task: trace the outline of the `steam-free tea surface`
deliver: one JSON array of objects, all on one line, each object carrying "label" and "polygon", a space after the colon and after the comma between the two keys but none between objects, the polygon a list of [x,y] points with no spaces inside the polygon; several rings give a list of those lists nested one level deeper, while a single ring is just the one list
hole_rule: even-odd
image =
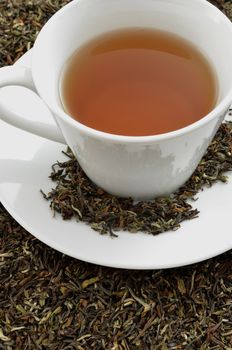
[{"label": "steam-free tea surface", "polygon": [[79,122],[95,129],[113,134],[132,136],[140,136],[161,134],[182,128],[199,120],[211,111],[215,104],[217,96],[216,81],[214,73],[206,59],[194,46],[183,39],[166,32],[149,29],[127,29],[106,33],[90,41],[76,51],[66,64],[62,75],[61,88],[61,98],[66,112]]},{"label": "steam-free tea surface", "polygon": [[[100,235],[85,224],[80,222],[63,220],[57,216],[53,217],[50,210],[44,201],[38,189],[49,190],[52,184],[48,176],[51,165],[57,160],[65,161],[67,157],[61,158],[61,151],[65,149],[63,145],[49,141],[13,127],[0,121],[0,153],[1,167],[0,200],[16,220],[29,232],[33,234],[40,240],[52,247],[77,259],[103,265],[136,269],[154,269],[180,266],[204,260],[221,253],[232,248],[231,219],[232,174],[228,173],[228,184],[215,184],[211,189],[199,192],[196,206],[201,212],[199,219],[189,221],[184,223],[178,231],[161,234],[157,236],[146,235],[142,233],[134,234],[119,231],[120,236],[117,240],[105,235]],[[17,108],[20,113],[25,110],[25,100],[22,95],[13,90],[8,98],[10,105],[12,100],[17,101]],[[26,100],[27,104],[34,110],[33,121],[41,121],[41,115],[45,114],[39,102],[35,104],[30,100]],[[31,57],[30,51],[16,65],[30,67]],[[47,119],[54,122],[49,112],[47,110]],[[22,203],[30,203],[29,207],[21,204]]]}]

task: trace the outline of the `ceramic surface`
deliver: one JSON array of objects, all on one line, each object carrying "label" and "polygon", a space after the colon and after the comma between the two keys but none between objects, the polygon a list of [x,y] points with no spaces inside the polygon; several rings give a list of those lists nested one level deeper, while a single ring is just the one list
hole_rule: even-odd
[{"label": "ceramic surface", "polygon": [[[62,160],[61,150],[65,149],[65,146],[28,133],[10,126],[4,122],[0,121],[0,200],[13,217],[26,229],[40,240],[59,251],[81,260],[107,266],[134,269],[150,269],[165,268],[181,266],[201,261],[224,252],[232,248],[231,220],[232,202],[232,176],[230,172],[228,184],[217,184],[199,194],[199,199],[195,204],[201,212],[198,218],[191,221],[184,222],[178,231],[165,233],[158,236],[152,236],[142,233],[132,234],[120,231],[118,239],[113,239],[108,236],[101,236],[84,224],[73,221],[64,221],[58,216],[53,218],[48,204],[41,196],[39,189],[50,190],[54,185],[48,178],[51,166],[57,159]],[[53,126],[53,122],[40,100],[17,87],[2,88],[0,97],[4,99],[6,105],[11,105],[13,97],[15,107],[21,117],[26,117],[31,110],[34,122],[43,121]],[[30,54],[26,54],[19,63],[23,66],[30,65]]]},{"label": "ceramic surface", "polygon": [[[37,134],[66,143],[70,146],[86,174],[97,184],[109,192],[122,196],[131,196],[137,199],[144,199],[171,193],[183,184],[193,172],[221,122],[232,100],[232,24],[219,10],[204,0],[155,0],[96,0],[74,0],[54,15],[42,29],[37,38],[32,55],[32,68],[7,67],[0,70],[0,85],[23,85],[37,91],[52,113],[58,126],[54,123],[48,126],[48,122],[36,121],[31,122],[25,117],[20,119],[13,105],[7,107],[3,99],[0,108],[1,117],[10,123]],[[64,113],[59,101],[59,78],[64,63],[74,50],[89,39],[103,32],[118,28],[135,27],[152,27],[173,32],[186,38],[196,45],[210,60],[219,78],[219,99],[217,107],[207,116],[196,123],[177,131],[162,135],[146,137],[130,137],[111,135],[91,129],[77,122]],[[32,99],[32,91],[28,102]],[[34,112],[32,108],[30,115]]]}]

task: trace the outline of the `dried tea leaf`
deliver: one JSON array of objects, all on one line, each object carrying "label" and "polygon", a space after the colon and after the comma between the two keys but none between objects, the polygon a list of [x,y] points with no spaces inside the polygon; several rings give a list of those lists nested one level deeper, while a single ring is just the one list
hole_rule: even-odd
[{"label": "dried tea leaf", "polygon": [[90,279],[86,280],[83,282],[82,283],[82,288],[84,289],[93,284],[99,281],[99,277],[97,276],[98,277],[94,277]]},{"label": "dried tea leaf", "polygon": [[[18,349],[76,349],[80,350],[93,349],[114,349],[114,345],[121,350],[225,350],[232,350],[232,297],[232,275],[231,271],[232,251],[210,260],[191,266],[168,270],[148,271],[131,271],[99,267],[70,258],[48,247],[24,230],[0,205],[0,282],[0,325],[1,331],[0,348],[5,350]],[[32,46],[35,37],[46,20],[60,7],[69,0],[0,0],[0,65],[11,64],[28,49]],[[225,12],[232,15],[232,0],[211,0]],[[91,287],[83,289],[81,285],[83,281],[98,277],[97,288]],[[62,306],[60,313],[52,315],[45,322],[40,324],[40,319]],[[133,223],[133,213],[129,210],[125,211],[120,224],[124,225],[127,215]],[[179,279],[183,280],[187,294],[181,294],[177,286]],[[150,306],[150,310],[146,309],[131,297],[130,289],[139,300]],[[224,162],[225,156],[218,148],[216,162]],[[17,30],[23,30],[22,36],[13,36],[12,31],[15,22]],[[224,163],[221,169],[220,181],[226,180],[224,172],[228,165]],[[194,190],[183,191],[184,198],[191,197]],[[207,332],[213,327],[220,325],[208,339]],[[208,163],[208,176],[216,178]],[[229,138],[224,140],[223,147],[229,143]],[[161,223],[155,221],[155,226],[161,227]],[[176,207],[182,215],[182,207]],[[23,309],[17,310],[17,305],[21,305]],[[102,194],[101,190],[97,191],[98,196]],[[164,335],[160,332],[165,329]]]},{"label": "dried tea leaf", "polygon": [[183,279],[179,279],[177,283],[178,285],[178,289],[182,295],[186,294],[186,289],[185,284]]},{"label": "dried tea leaf", "polygon": [[111,237],[117,237],[116,232],[120,230],[126,230],[132,233],[142,231],[154,235],[171,230],[175,231],[179,228],[181,223],[186,220],[190,220],[198,217],[199,211],[192,206],[198,192],[208,187],[219,181],[223,183],[227,181],[226,172],[232,170],[232,122],[225,122],[220,128],[208,148],[206,153],[194,173],[184,186],[170,196],[157,198],[149,202],[139,202],[135,203],[131,198],[122,198],[108,194],[93,183],[84,173],[71,151],[63,152],[69,159],[65,162],[56,162],[52,167],[51,179],[57,184],[47,195],[42,192],[44,198],[48,200],[53,213],[59,213],[65,221],[74,218],[78,221],[82,221],[90,225],[90,227],[101,234],[110,234]]},{"label": "dried tea leaf", "polygon": [[2,340],[4,342],[10,341],[11,339],[3,334],[3,331],[1,327],[0,330],[0,340]]}]

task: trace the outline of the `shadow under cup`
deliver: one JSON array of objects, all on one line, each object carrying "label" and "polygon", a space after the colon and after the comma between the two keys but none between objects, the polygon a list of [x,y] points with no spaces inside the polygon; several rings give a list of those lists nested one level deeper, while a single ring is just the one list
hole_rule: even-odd
[{"label": "shadow under cup", "polygon": [[[65,138],[86,174],[97,184],[110,193],[142,199],[171,193],[186,182],[195,169],[223,119],[232,101],[232,25],[220,11],[206,1],[202,0],[189,1],[183,0],[84,0],[73,1],[55,15],[40,33],[35,44],[33,62],[33,76],[38,92],[53,112]],[[60,93],[59,89],[60,77],[64,64],[75,51],[85,43],[105,32],[131,27],[152,28],[173,33],[192,43],[205,57],[216,73],[218,84],[218,99],[217,106],[211,114],[186,128],[171,133],[150,137],[120,137],[104,134],[80,124],[64,113],[60,100]],[[39,67],[43,67],[42,73]]]}]

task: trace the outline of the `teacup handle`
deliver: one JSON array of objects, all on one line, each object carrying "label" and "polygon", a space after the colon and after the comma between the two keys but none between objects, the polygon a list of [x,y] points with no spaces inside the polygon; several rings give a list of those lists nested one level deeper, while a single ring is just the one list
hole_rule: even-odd
[{"label": "teacup handle", "polygon": [[[1,100],[1,88],[9,86],[19,86],[23,89],[28,89],[38,97],[42,101],[37,93],[32,77],[31,69],[26,67],[18,66],[8,66],[0,69],[0,118],[6,122],[16,127],[45,138],[61,143],[66,144],[66,142],[61,132],[55,122],[55,120],[53,124],[48,124],[40,122],[31,118],[29,120],[18,115],[13,109],[13,107],[11,111],[10,106],[3,105],[5,104]],[[47,109],[51,113],[47,106],[43,103]],[[53,121],[55,119],[52,117]]]}]

